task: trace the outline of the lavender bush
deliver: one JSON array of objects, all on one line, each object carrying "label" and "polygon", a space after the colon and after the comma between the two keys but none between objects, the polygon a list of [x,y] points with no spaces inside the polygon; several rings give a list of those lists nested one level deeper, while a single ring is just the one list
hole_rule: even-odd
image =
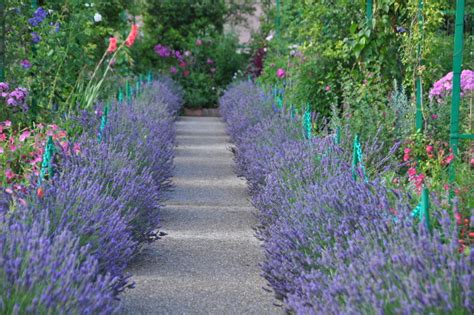
[{"label": "lavender bush", "polygon": [[28,217],[20,216],[10,217],[5,213],[0,213],[0,314],[53,313],[108,314],[117,310],[112,288],[117,280],[109,275],[99,275],[98,270],[98,262],[89,251],[89,246],[80,247],[79,242],[75,234],[67,230],[58,231],[54,235],[50,234],[50,224],[45,213],[41,213],[31,222]]},{"label": "lavender bush", "polygon": [[[365,162],[371,171],[367,180],[353,180],[351,165],[351,136],[343,133],[341,145],[337,145],[331,135],[324,134],[311,140],[304,140],[300,135],[299,125],[282,112],[274,113],[271,100],[252,84],[247,82],[230,87],[221,100],[221,111],[228,125],[228,130],[236,145],[235,153],[238,173],[247,178],[253,203],[259,211],[258,215],[260,222],[258,236],[264,240],[265,258],[263,265],[263,274],[275,291],[286,303],[288,309],[300,314],[411,314],[415,313],[468,314],[473,313],[474,281],[472,273],[474,254],[460,254],[457,242],[459,230],[445,210],[432,204],[432,219],[439,227],[431,233],[424,228],[424,222],[417,224],[410,216],[414,201],[412,196],[405,192],[390,189],[378,173],[382,170],[394,170],[387,155],[383,160],[380,141],[370,139],[364,146]],[[359,168],[358,177],[363,178]]]},{"label": "lavender bush", "polygon": [[39,194],[34,186],[23,198],[27,202],[12,204],[5,194],[0,202],[0,313],[59,313],[108,314],[117,310],[116,296],[130,285],[125,269],[128,263],[138,251],[141,243],[150,239],[159,224],[159,209],[169,188],[173,167],[173,156],[175,132],[174,117],[182,103],[181,92],[169,80],[160,79],[145,90],[143,94],[130,104],[113,104],[109,111],[108,122],[98,142],[100,119],[94,115],[84,114],[79,120],[84,128],[82,135],[74,142],[80,149],[80,153],[74,153],[62,145],[63,150],[56,156],[56,175],[43,183]]}]

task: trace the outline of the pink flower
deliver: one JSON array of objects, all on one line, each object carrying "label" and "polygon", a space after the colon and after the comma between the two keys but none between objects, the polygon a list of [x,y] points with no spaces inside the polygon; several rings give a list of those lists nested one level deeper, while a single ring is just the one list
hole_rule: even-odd
[{"label": "pink flower", "polygon": [[1,135],[0,133],[0,141],[5,141],[6,139],[6,135],[2,133]]},{"label": "pink flower", "polygon": [[49,128],[55,131],[59,129],[59,128],[56,124],[52,124],[48,126]]},{"label": "pink flower", "polygon": [[331,88],[328,84],[325,88],[326,93],[327,92],[331,91]]},{"label": "pink flower", "polygon": [[5,121],[4,122],[4,126],[6,127],[10,127],[12,123],[10,122],[12,121],[7,120]]},{"label": "pink flower", "polygon": [[169,72],[172,74],[176,74],[177,72],[177,71],[176,67],[172,66],[171,65]]},{"label": "pink flower", "polygon": [[470,161],[470,165],[473,166],[474,166],[474,159],[473,157]]},{"label": "pink flower", "polygon": [[432,145],[428,145],[426,148],[426,152],[429,154],[433,152],[433,146]]},{"label": "pink flower", "polygon": [[31,134],[31,132],[27,130],[23,132],[19,137],[20,142],[24,142]]},{"label": "pink flower", "polygon": [[405,154],[409,154],[412,150],[409,148],[405,148],[404,151]]},{"label": "pink flower", "polygon": [[186,62],[182,61],[179,63],[179,67],[183,68],[186,67],[187,63],[186,65]]},{"label": "pink flower", "polygon": [[411,178],[412,177],[416,175],[416,169],[413,167],[412,167],[408,169],[408,174]]},{"label": "pink flower", "polygon": [[449,189],[449,185],[447,184],[446,183],[443,187],[445,191],[448,191]]},{"label": "pink flower", "polygon": [[197,39],[195,43],[196,46],[201,46],[203,43],[201,39]]},{"label": "pink flower", "polygon": [[432,114],[431,117],[434,121],[435,120],[438,118],[438,115],[436,114]]},{"label": "pink flower", "polygon": [[184,78],[185,77],[188,77],[190,73],[189,70],[185,70],[183,73]]},{"label": "pink flower", "polygon": [[61,141],[60,144],[61,148],[62,146],[63,151],[67,152],[69,148],[69,143],[66,141]]},{"label": "pink flower", "polygon": [[454,158],[454,154],[451,153],[444,161],[445,164],[450,164]]},{"label": "pink flower", "polygon": [[5,175],[8,180],[10,180],[14,178],[15,176],[15,175],[11,169],[8,169],[5,171]]},{"label": "pink flower", "polygon": [[0,154],[3,154],[4,152],[4,148],[2,147],[0,147]]},{"label": "pink flower", "polygon": [[279,78],[284,78],[286,74],[285,70],[281,68],[279,68],[276,73]]},{"label": "pink flower", "polygon": [[74,143],[73,147],[73,151],[75,154],[79,154],[81,150],[80,145],[79,143]]},{"label": "pink flower", "polygon": [[207,59],[207,64],[211,65],[212,64],[215,62],[210,58]]}]

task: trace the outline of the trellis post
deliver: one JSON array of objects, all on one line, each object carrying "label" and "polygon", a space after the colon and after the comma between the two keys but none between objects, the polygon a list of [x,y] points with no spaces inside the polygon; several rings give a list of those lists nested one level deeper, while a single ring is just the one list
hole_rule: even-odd
[{"label": "trellis post", "polygon": [[[461,97],[461,88],[460,84],[461,78],[463,50],[463,39],[464,17],[465,0],[457,0],[456,6],[455,29],[453,59],[453,73],[452,100],[451,113],[450,136],[450,146],[455,157],[458,155],[458,145],[460,136],[459,133],[459,113]],[[449,175],[449,181],[451,185],[455,180],[455,170],[454,161],[450,164]],[[467,139],[470,135],[464,135]]]},{"label": "trellis post", "polygon": [[372,27],[373,11],[373,0],[367,0],[366,7],[366,14],[367,22],[368,26]]},{"label": "trellis post", "polygon": [[[422,105],[423,101],[422,82],[421,71],[420,67],[422,66],[422,37],[418,39],[417,58],[417,69],[415,69],[416,73],[416,79],[415,83],[416,93],[416,131],[421,131],[423,124]],[[424,25],[423,12],[423,8],[424,4],[423,0],[418,0],[418,22],[420,34],[423,34]]]},{"label": "trellis post", "polygon": [[278,38],[280,34],[280,28],[281,20],[280,13],[281,15],[280,8],[280,0],[276,0],[276,9],[275,26],[275,33]]},{"label": "trellis post", "polygon": [[0,20],[1,18],[0,25],[1,29],[0,40],[0,81],[4,83],[5,77],[5,56],[6,52],[5,39],[5,33],[6,35],[5,28],[5,2],[4,0],[0,0]]}]

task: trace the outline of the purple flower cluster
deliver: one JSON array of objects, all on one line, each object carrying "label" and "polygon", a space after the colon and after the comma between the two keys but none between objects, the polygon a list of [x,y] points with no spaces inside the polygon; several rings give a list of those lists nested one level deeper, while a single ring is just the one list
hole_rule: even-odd
[{"label": "purple flower cluster", "polygon": [[164,45],[158,44],[154,47],[154,49],[155,53],[159,55],[160,57],[165,58],[171,57],[173,53],[172,49]]},{"label": "purple flower cluster", "polygon": [[57,172],[53,178],[43,183],[41,194],[31,192],[25,196],[26,205],[9,209],[9,203],[0,201],[0,297],[0,313],[55,313],[108,314],[117,310],[116,296],[130,285],[125,268],[144,242],[154,238],[159,222],[159,210],[169,189],[173,166],[175,130],[174,125],[174,114],[182,103],[181,90],[165,78],[160,78],[130,105],[115,104],[109,109],[108,123],[103,131],[101,143],[96,142],[100,121],[93,113],[85,113],[79,119],[86,131],[75,141],[81,146],[79,155],[61,151],[58,155]]},{"label": "purple flower cluster", "polygon": [[[410,215],[412,208],[411,195],[386,188],[384,181],[375,171],[367,181],[352,179],[350,145],[335,143],[333,135],[326,135],[307,140],[301,135],[300,125],[282,112],[275,113],[272,109],[273,101],[252,83],[246,82],[231,86],[220,100],[221,112],[228,126],[228,131],[236,146],[235,152],[238,173],[247,178],[253,203],[258,210],[259,221],[258,236],[264,241],[265,259],[262,266],[263,274],[278,296],[284,300],[288,309],[298,314],[373,314],[394,313],[398,314],[433,313],[468,314],[474,312],[474,277],[472,273],[474,265],[474,253],[460,254],[457,242],[459,230],[446,211],[437,205],[432,205],[432,219],[439,227],[431,233],[425,229],[424,224],[415,224]],[[369,158],[380,155],[376,146],[366,146],[364,152]],[[351,139],[347,133],[341,137]]]},{"label": "purple flower cluster", "polygon": [[32,18],[28,19],[28,22],[31,26],[36,27],[40,25],[44,20],[47,17],[48,13],[46,10],[41,7],[39,7],[34,13]]},{"label": "purple flower cluster", "polygon": [[4,314],[45,313],[74,313],[89,314],[109,314],[118,310],[113,293],[110,289],[116,281],[110,275],[99,275],[97,260],[91,255],[89,246],[81,246],[80,241],[75,234],[65,230],[59,230],[51,236],[51,223],[43,212],[33,222],[29,221],[25,213],[16,213],[15,217],[9,216],[2,210],[0,217],[0,312]]},{"label": "purple flower cluster", "polygon": [[37,43],[41,42],[41,36],[36,32],[32,32],[31,35],[32,39],[32,43],[35,44],[39,44]]},{"label": "purple flower cluster", "polygon": [[0,96],[4,101],[7,106],[21,108],[22,110],[27,111],[28,107],[26,103],[26,100],[28,96],[28,92],[25,88],[19,87],[15,88],[12,92],[9,91],[10,88],[8,84],[4,82],[0,82]]},{"label": "purple flower cluster", "polygon": [[[434,83],[430,91],[429,95],[431,99],[435,99],[438,101],[442,100],[451,93],[453,84],[452,79],[453,81],[453,74],[454,73],[450,72],[439,80]],[[463,70],[461,74],[461,95],[464,96],[474,91],[474,71],[470,70]]]},{"label": "purple flower cluster", "polygon": [[21,66],[25,69],[27,69],[31,68],[32,64],[31,66],[31,62],[27,59],[23,59],[25,60],[22,60],[20,64],[21,64]]}]

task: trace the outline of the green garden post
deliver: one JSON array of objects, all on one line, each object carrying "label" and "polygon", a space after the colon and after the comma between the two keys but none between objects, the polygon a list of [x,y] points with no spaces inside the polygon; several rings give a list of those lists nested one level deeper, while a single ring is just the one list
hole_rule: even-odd
[{"label": "green garden post", "polygon": [[139,78],[136,82],[136,96],[140,96],[139,95],[141,92],[141,82]]},{"label": "green garden post", "polygon": [[[459,133],[459,115],[461,96],[461,86],[460,88],[462,66],[463,48],[463,38],[464,18],[465,0],[457,0],[456,7],[455,32],[453,58],[453,76],[452,99],[451,114],[450,137],[450,146],[456,158],[458,153]],[[455,161],[450,163],[449,174],[449,181],[451,185],[455,180]]]},{"label": "green garden post", "polygon": [[335,142],[338,146],[340,144],[341,138],[340,132],[340,128],[339,125],[336,129]]},{"label": "green garden post", "polygon": [[148,84],[151,84],[153,79],[153,75],[151,71],[149,71],[147,76],[147,80]]},{"label": "green garden post", "polygon": [[123,102],[123,92],[121,87],[119,87],[117,97],[118,102],[121,103]]},{"label": "green garden post", "polygon": [[430,204],[429,201],[429,192],[427,188],[425,186],[422,191],[421,201],[422,207],[422,214],[425,220],[426,227],[430,232],[431,230],[431,225],[429,211]]},{"label": "green garden post", "polygon": [[42,162],[40,172],[40,174],[38,178],[38,186],[41,185],[42,181],[43,181],[46,174],[46,171],[48,171],[49,178],[52,178],[54,174],[53,163],[53,159],[55,151],[54,141],[53,140],[51,136],[49,136],[46,143],[44,150]]},{"label": "green garden post", "polygon": [[[415,84],[416,90],[416,131],[421,131],[423,126],[422,103],[423,103],[422,80],[420,70],[422,69],[418,69],[422,64],[422,40],[423,36],[422,36],[418,44],[417,53],[417,57],[418,67],[416,70],[416,80]],[[420,32],[423,35],[424,26],[423,12],[423,8],[424,4],[423,0],[419,0],[418,5],[418,21]]]},{"label": "green garden post", "polygon": [[280,9],[280,0],[276,0],[276,9],[275,26],[275,33],[278,38],[280,34],[280,32],[281,17],[280,14],[281,14]]},{"label": "green garden post", "polygon": [[105,128],[107,124],[108,119],[109,103],[107,103],[104,109],[104,111],[101,118],[101,122],[98,135],[98,142],[101,143],[103,137],[103,133]]},{"label": "green garden post", "polygon": [[0,42],[0,82],[4,82],[5,80],[5,60],[6,48],[5,41],[6,43],[5,36],[5,2],[4,0],[0,0],[0,17],[1,21],[0,22],[1,32],[0,37],[1,35]]},{"label": "green garden post", "polygon": [[125,90],[127,102],[131,103],[132,99],[132,88],[129,81],[128,79],[126,82],[126,92]]},{"label": "green garden post", "polygon": [[352,176],[355,181],[357,178],[357,171],[356,171],[358,163],[359,163],[359,157],[357,153],[357,147],[359,144],[359,136],[357,135],[356,134],[354,139],[353,146],[352,165]]},{"label": "green garden post", "polygon": [[419,221],[423,221],[423,217],[425,220],[425,224],[427,229],[431,232],[432,229],[429,211],[430,205],[429,196],[429,192],[427,188],[425,187],[424,186],[421,192],[421,199],[417,206],[415,208],[411,213],[411,215],[414,219],[418,219]]},{"label": "green garden post", "polygon": [[366,14],[367,24],[371,27],[372,27],[373,11],[373,0],[367,0],[366,7]]}]

